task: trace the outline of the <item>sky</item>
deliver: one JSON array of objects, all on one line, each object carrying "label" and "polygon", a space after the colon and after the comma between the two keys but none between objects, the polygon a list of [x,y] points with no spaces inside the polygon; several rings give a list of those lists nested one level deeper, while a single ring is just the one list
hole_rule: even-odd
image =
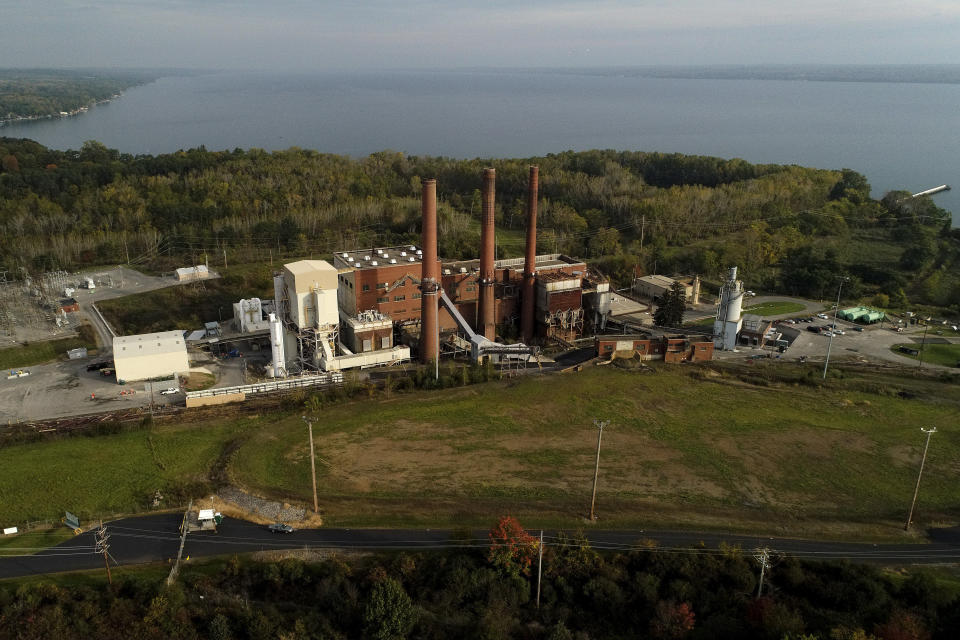
[{"label": "sky", "polygon": [[598,0],[591,2],[568,0],[232,0],[0,0],[0,67],[109,67],[296,70],[325,69],[491,67],[549,67],[737,64],[931,64],[960,62],[960,0]]}]

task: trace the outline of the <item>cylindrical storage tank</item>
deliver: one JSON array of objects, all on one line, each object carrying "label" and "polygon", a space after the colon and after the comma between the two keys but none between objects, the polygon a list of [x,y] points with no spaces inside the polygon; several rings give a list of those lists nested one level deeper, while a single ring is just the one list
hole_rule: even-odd
[{"label": "cylindrical storage tank", "polygon": [[276,318],[275,314],[271,313],[269,316],[270,324],[271,349],[273,370],[275,377],[285,377],[286,373],[285,366],[283,327],[282,323]]},{"label": "cylindrical storage tank", "polygon": [[728,300],[726,317],[727,321],[735,322],[739,320],[741,315],[743,296],[743,292],[738,290],[739,291],[731,291]]},{"label": "cylindrical storage tank", "polygon": [[728,277],[727,279],[728,283],[732,283],[736,281],[738,268],[735,266],[728,269]]}]

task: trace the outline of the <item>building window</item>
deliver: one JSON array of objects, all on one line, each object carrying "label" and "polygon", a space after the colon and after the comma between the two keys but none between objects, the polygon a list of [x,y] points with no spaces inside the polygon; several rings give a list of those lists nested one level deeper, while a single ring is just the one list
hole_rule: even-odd
[{"label": "building window", "polygon": [[395,302],[404,301],[405,299],[405,295],[400,295],[398,296],[394,296],[394,300]]},{"label": "building window", "polygon": [[387,283],[378,283],[376,286],[377,289],[386,289],[387,285]]},{"label": "building window", "polygon": [[362,291],[365,292],[369,291],[370,289],[370,288],[368,284],[364,284],[363,286],[362,284]]},{"label": "building window", "polygon": [[471,292],[475,291],[475,287],[473,286],[467,286],[466,289],[467,292]]},{"label": "building window", "polygon": [[377,303],[388,303],[389,301],[389,296],[385,297],[378,297],[377,299]]},{"label": "building window", "polygon": [[413,299],[420,299],[421,297],[421,293],[418,292],[413,294]]}]

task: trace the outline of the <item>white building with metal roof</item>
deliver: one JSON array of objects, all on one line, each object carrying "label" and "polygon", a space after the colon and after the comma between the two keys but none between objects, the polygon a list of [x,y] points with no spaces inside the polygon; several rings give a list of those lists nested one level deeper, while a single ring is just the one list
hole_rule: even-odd
[{"label": "white building with metal roof", "polygon": [[113,342],[113,353],[117,380],[127,382],[168,377],[175,374],[188,372],[189,366],[184,336],[182,331],[176,330],[156,333],[114,337]]}]

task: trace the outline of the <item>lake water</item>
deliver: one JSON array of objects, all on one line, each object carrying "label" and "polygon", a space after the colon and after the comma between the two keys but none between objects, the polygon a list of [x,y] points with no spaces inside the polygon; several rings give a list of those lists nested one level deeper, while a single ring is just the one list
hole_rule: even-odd
[{"label": "lake water", "polygon": [[960,85],[747,80],[671,79],[528,71],[414,71],[309,74],[227,73],[166,78],[127,91],[121,98],[78,117],[0,127],[0,136],[29,137],[55,149],[77,148],[91,138],[124,152],[157,154],[204,145],[210,150],[258,147],[271,150],[295,146],[357,157],[389,148],[411,154],[459,157],[528,157],[554,152],[600,148],[671,152],[741,158],[754,163],[796,164],[824,168],[850,167],[868,176],[876,197],[891,189],[918,191],[946,183],[958,188],[934,197],[939,206],[960,214],[960,146],[956,132],[960,121]]}]

